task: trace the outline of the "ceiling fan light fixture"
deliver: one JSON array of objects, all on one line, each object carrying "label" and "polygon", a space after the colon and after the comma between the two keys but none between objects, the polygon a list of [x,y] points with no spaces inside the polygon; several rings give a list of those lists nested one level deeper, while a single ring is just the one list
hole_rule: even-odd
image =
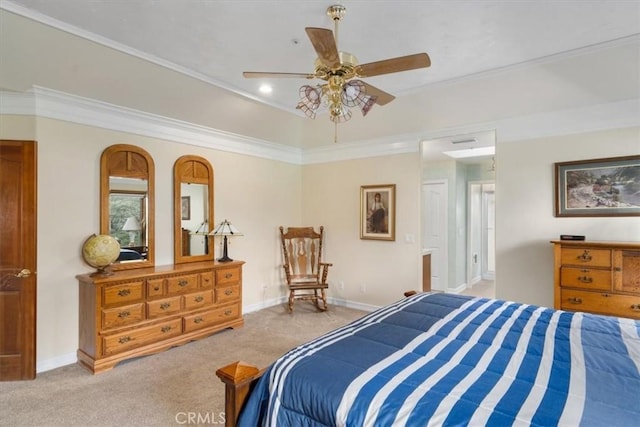
[{"label": "ceiling fan light fixture", "polygon": [[298,109],[304,112],[307,117],[314,119],[316,115],[316,112],[321,102],[322,89],[319,87],[315,87],[308,85],[303,85],[299,91],[300,96],[300,100],[296,107]]},{"label": "ceiling fan light fixture", "polygon": [[327,83],[313,87],[305,84],[299,88],[300,100],[295,108],[302,110],[309,118],[314,118],[321,105],[328,110],[330,119],[335,125],[334,142],[337,142],[337,124],[348,121],[352,115],[350,108],[358,106],[365,117],[374,104],[385,105],[392,101],[395,97],[370,84],[353,78],[365,78],[428,67],[432,64],[429,57],[425,52],[361,64],[353,54],[339,50],[339,24],[346,13],[345,5],[335,4],[328,7],[326,13],[334,23],[334,30],[315,27],[306,27],[305,30],[317,56],[313,73],[265,72],[243,72],[243,76],[249,78],[277,77],[319,79]]}]

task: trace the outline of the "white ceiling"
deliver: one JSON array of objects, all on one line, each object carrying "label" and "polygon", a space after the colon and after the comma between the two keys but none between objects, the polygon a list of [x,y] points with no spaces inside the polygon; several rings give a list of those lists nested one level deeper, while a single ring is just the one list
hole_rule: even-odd
[{"label": "white ceiling", "polygon": [[[300,117],[294,107],[298,100],[298,88],[309,81],[294,79],[244,79],[242,71],[313,72],[315,53],[304,31],[305,27],[334,28],[325,11],[334,1],[164,0],[1,0],[2,8],[139,57]],[[561,58],[614,41],[637,37],[640,32],[640,2],[628,0],[570,0],[404,1],[375,1],[341,0],[348,11],[339,28],[339,49],[354,54],[364,63],[421,52],[428,52],[433,65],[429,68],[365,79],[371,84],[398,97],[391,105],[406,97],[414,97],[432,88],[502,70],[516,69],[556,57]],[[265,81],[275,87],[271,95],[262,95],[257,89]]]}]

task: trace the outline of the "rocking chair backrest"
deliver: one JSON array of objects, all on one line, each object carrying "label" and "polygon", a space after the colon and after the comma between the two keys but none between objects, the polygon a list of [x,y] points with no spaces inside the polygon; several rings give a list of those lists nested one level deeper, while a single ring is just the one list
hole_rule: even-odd
[{"label": "rocking chair backrest", "polygon": [[318,233],[314,231],[313,227],[289,227],[285,234],[283,226],[280,229],[284,262],[289,267],[285,269],[287,275],[287,282],[290,284],[298,279],[308,279],[314,277],[318,277],[322,254],[323,232],[325,227],[321,226]]}]

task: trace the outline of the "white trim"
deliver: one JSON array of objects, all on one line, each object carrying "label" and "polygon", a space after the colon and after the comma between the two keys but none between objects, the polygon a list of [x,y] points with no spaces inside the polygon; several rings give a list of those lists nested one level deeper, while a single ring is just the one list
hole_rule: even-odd
[{"label": "white trim", "polygon": [[0,91],[0,114],[32,115],[177,142],[301,165],[409,153],[419,153],[421,141],[435,139],[458,134],[466,134],[479,130],[496,129],[498,144],[545,137],[640,126],[640,98],[571,109],[540,113],[532,115],[462,126],[445,128],[411,134],[396,135],[391,137],[336,144],[319,148],[303,149],[222,131],[190,123],[36,86],[28,92],[22,93]]},{"label": "white trim", "polygon": [[60,367],[77,363],[77,356],[75,352],[71,353],[68,353],[64,355],[41,361],[36,363],[36,373],[40,373],[55,369]]},{"label": "white trim", "polygon": [[449,293],[458,294],[466,290],[468,286],[466,285],[468,284],[464,283],[454,288],[446,288],[446,291],[444,292]]}]

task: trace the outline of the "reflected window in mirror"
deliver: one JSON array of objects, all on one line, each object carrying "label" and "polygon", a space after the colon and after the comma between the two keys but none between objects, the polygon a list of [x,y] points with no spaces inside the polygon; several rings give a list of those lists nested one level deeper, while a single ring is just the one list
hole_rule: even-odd
[{"label": "reflected window in mirror", "polygon": [[111,268],[116,270],[153,265],[154,257],[154,213],[153,209],[154,194],[153,181],[154,166],[152,158],[145,150],[135,146],[123,144],[119,144],[107,148],[103,153],[101,160],[101,233],[111,235],[117,239],[121,247],[120,255]]},{"label": "reflected window in mirror", "polygon": [[175,263],[180,263],[210,260],[214,259],[212,243],[212,237],[208,234],[212,230],[213,218],[213,169],[207,160],[198,156],[188,155],[178,159],[174,166],[174,255]]}]

